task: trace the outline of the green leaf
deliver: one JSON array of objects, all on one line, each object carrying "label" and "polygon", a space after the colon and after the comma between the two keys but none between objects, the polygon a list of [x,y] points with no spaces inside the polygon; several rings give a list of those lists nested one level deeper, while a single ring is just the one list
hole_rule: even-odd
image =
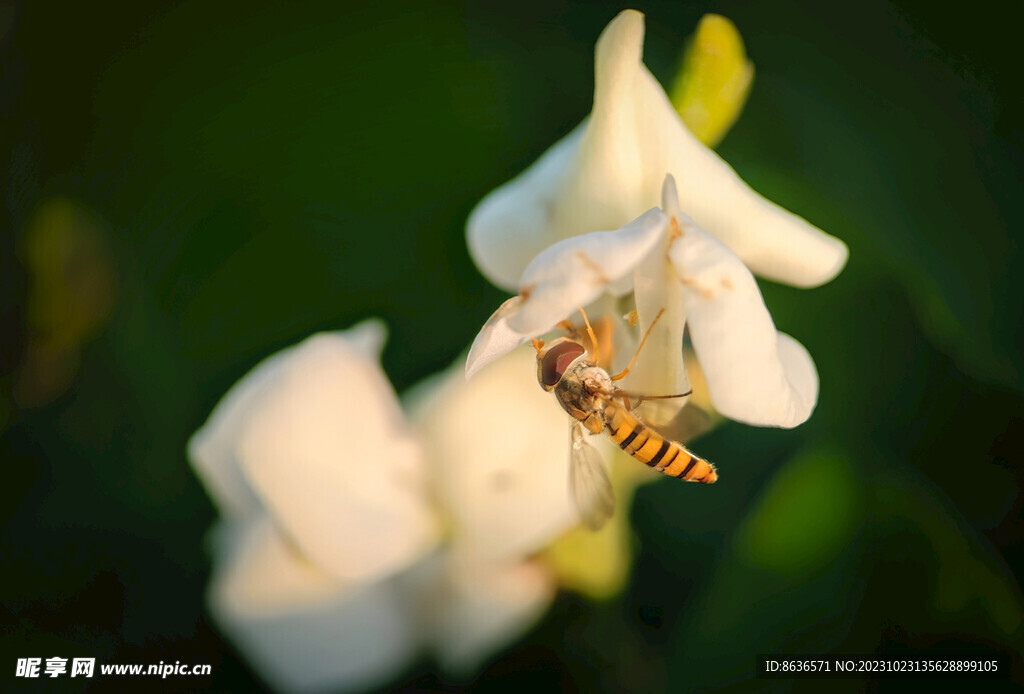
[{"label": "green leaf", "polygon": [[719,15],[707,14],[701,20],[689,46],[684,53],[677,77],[669,92],[671,100],[687,127],[705,144],[713,146],[720,142],[739,115],[747,99],[754,75],[754,65],[747,60],[742,39],[735,25],[729,20]]}]

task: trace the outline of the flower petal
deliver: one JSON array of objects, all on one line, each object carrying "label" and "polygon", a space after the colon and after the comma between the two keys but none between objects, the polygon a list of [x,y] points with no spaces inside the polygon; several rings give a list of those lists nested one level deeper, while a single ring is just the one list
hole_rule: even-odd
[{"label": "flower petal", "polygon": [[367,319],[338,334],[343,336],[345,340],[352,349],[364,359],[379,363],[387,337],[387,329],[384,323],[377,319]]},{"label": "flower petal", "polygon": [[[523,174],[493,191],[472,211],[467,222],[467,242],[471,256],[481,272],[497,286],[514,292],[524,267],[539,253],[562,236],[552,236],[550,214],[558,193],[558,187],[564,171],[575,152],[584,129],[582,124],[551,147]],[[592,226],[585,231],[618,227],[620,223]]]},{"label": "flower petal", "polygon": [[470,382],[465,380],[458,366],[414,389],[406,398],[410,416],[422,433],[428,459],[433,467],[431,478],[437,500],[453,520],[452,542],[485,558],[516,559],[536,551],[576,523],[568,492],[568,418],[553,398],[537,385],[535,351],[525,346],[506,355],[480,370]]},{"label": "flower petal", "polygon": [[529,263],[520,281],[520,301],[516,311],[507,318],[510,329],[524,335],[538,335],[554,327],[557,322],[566,318],[578,308],[596,299],[615,282],[632,271],[649,253],[663,235],[667,219],[658,208],[653,208],[616,231],[598,231],[563,240],[546,249]]},{"label": "flower petal", "polygon": [[364,579],[396,571],[431,549],[440,534],[424,492],[422,452],[378,363],[366,354],[382,342],[382,329],[363,325],[345,333],[319,334],[266,360],[229,392],[204,429],[211,429],[221,457],[206,455],[205,435],[192,447],[198,469],[206,461],[228,461],[219,468],[203,468],[231,471],[233,481],[240,476],[307,556],[321,568],[345,579]]},{"label": "flower petal", "polygon": [[474,340],[467,357],[465,368],[465,376],[467,380],[480,369],[492,361],[525,343],[531,336],[523,335],[511,329],[508,325],[508,318],[516,312],[521,301],[521,297],[516,296],[505,301],[492,315],[485,324]]},{"label": "flower petal", "polygon": [[[651,255],[640,264],[634,272],[634,294],[637,308],[639,333],[642,337],[651,329],[633,367],[622,383],[623,388],[634,393],[650,395],[665,395],[685,393],[690,387],[683,359],[682,343],[686,316],[683,300],[683,290],[667,257],[669,238],[663,237]],[[686,403],[684,398],[648,400],[642,405],[645,422],[657,426],[665,424]],[[651,323],[657,320],[652,329]]]},{"label": "flower petal", "polygon": [[[682,345],[686,316],[683,300],[683,289],[668,258],[668,250],[673,238],[664,233],[654,250],[633,272],[634,296],[637,309],[639,334],[643,336],[650,332],[632,368],[621,384],[623,388],[634,393],[650,395],[665,395],[685,393],[691,390],[684,362]],[[665,426],[688,401],[684,398],[646,400],[639,408],[644,421],[655,426]],[[663,184],[662,199],[662,211],[671,221],[680,211],[674,179],[668,174]]]},{"label": "flower petal", "polygon": [[220,543],[226,551],[217,558],[207,596],[209,610],[221,629],[237,644],[249,663],[275,690],[304,693],[359,690],[387,682],[413,659],[419,646],[418,633],[396,583],[388,581],[355,587],[323,572],[297,554],[268,519],[221,528]]},{"label": "flower petal", "polygon": [[432,594],[425,597],[434,650],[442,669],[461,677],[471,676],[487,658],[519,637],[542,617],[554,598],[556,589],[553,577],[543,566],[532,561],[505,563],[480,562],[471,557],[450,551]]},{"label": "flower petal", "polygon": [[[735,251],[752,270],[768,278],[806,287],[818,285],[834,277],[844,265],[849,251],[843,243],[755,193],[732,168],[686,129],[665,93],[641,61],[643,38],[643,15],[629,9],[619,14],[597,40],[594,108],[582,135],[563,139],[532,168],[485,199],[474,213],[470,231],[475,257],[506,255],[511,266],[559,239],[617,226],[657,203],[664,175],[671,172],[679,180],[682,207],[709,231]],[[512,268],[503,267],[502,277],[493,277],[487,264],[480,267],[494,281],[507,284]],[[510,249],[518,243],[524,247],[516,254]]]},{"label": "flower petal", "polygon": [[[638,267],[634,274],[639,333],[641,337],[651,330],[632,368],[622,382],[623,389],[637,394],[662,396],[689,392],[690,386],[683,358],[682,344],[686,315],[683,300],[683,290],[667,258],[668,240],[662,239],[655,252]],[[655,426],[664,425],[686,403],[685,398],[646,400],[641,407],[644,421]],[[651,322],[657,320],[652,329]]]},{"label": "flower petal", "polygon": [[[294,350],[284,350],[264,359],[224,395],[206,422],[188,441],[188,456],[197,475],[221,513],[227,517],[239,517],[262,512],[264,507],[240,467],[236,449],[241,433],[258,405],[263,402],[287,371],[293,368]],[[386,338],[386,329],[382,321],[366,320],[341,334],[351,347],[366,359],[378,360]]]},{"label": "flower petal", "polygon": [[724,416],[755,425],[793,427],[807,420],[816,404],[818,387],[817,375],[809,355],[794,339],[778,334],[753,276],[734,253],[684,215],[679,215],[680,234],[670,247],[670,258],[684,286],[684,302],[689,321],[691,341],[704,372],[714,405]]}]

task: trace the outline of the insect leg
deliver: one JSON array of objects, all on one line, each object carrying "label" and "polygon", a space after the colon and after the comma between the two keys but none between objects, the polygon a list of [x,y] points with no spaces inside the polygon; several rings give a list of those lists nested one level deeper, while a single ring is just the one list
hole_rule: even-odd
[{"label": "insect leg", "polygon": [[663,314],[665,310],[663,307],[658,313],[646,331],[636,351],[628,365],[622,372],[610,377],[614,381],[620,380],[626,376],[632,368],[644,345],[650,335],[653,328]]},{"label": "insect leg", "polygon": [[599,347],[596,336],[585,311],[581,305],[579,310],[584,320],[589,337],[594,348],[593,363],[596,364],[600,363],[599,354]]}]

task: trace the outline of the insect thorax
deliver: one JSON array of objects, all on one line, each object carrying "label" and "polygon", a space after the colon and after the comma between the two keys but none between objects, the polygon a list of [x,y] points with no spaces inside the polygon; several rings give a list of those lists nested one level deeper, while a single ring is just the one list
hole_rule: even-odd
[{"label": "insect thorax", "polygon": [[578,419],[584,419],[590,414],[603,408],[604,399],[595,394],[611,392],[613,387],[609,374],[603,369],[580,360],[571,366],[563,375],[554,389],[558,401],[567,412]]}]

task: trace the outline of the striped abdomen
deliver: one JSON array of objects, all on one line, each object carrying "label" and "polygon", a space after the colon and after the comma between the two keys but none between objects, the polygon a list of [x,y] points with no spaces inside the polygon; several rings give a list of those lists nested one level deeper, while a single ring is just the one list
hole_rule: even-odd
[{"label": "striped abdomen", "polygon": [[635,458],[664,474],[689,481],[711,483],[717,481],[717,474],[713,464],[693,454],[679,443],[665,438],[641,422],[632,414],[613,402],[607,402],[603,410],[605,426],[616,443],[625,451]]}]

